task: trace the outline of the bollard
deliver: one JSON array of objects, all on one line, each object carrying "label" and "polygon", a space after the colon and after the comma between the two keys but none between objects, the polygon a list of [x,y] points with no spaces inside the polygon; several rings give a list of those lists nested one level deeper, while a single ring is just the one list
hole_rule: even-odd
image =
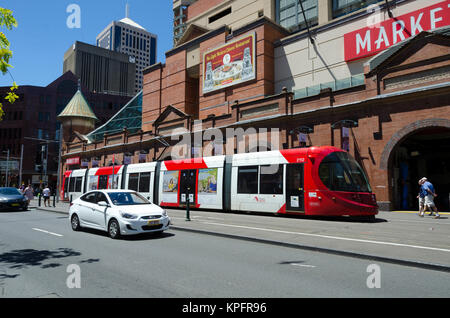
[{"label": "bollard", "polygon": [[186,221],[191,221],[190,216],[189,195],[189,193],[186,193]]},{"label": "bollard", "polygon": [[41,196],[42,195],[38,194],[38,206],[41,207]]},{"label": "bollard", "polygon": [[56,207],[56,195],[54,195],[53,202],[53,207]]},{"label": "bollard", "polygon": [[70,199],[69,203],[72,204],[73,195],[70,195]]}]

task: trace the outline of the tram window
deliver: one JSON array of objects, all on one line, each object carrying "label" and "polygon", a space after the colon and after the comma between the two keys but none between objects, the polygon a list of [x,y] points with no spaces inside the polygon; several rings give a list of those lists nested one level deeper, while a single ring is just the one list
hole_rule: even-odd
[{"label": "tram window", "polygon": [[99,177],[97,176],[90,176],[89,179],[88,190],[97,190],[98,185],[98,181]]},{"label": "tram window", "polygon": [[75,191],[73,192],[82,192],[82,177],[76,177],[75,180]]},{"label": "tram window", "polygon": [[323,182],[330,190],[339,191],[353,191],[353,186],[348,174],[344,169],[344,168],[339,161],[334,162],[330,161],[326,162],[325,161],[320,165],[319,170],[319,176]]},{"label": "tram window", "polygon": [[260,171],[260,194],[283,194],[283,165],[274,164],[273,165],[261,166]]},{"label": "tram window", "polygon": [[115,175],[109,175],[108,189],[118,189],[119,177],[116,173]]},{"label": "tram window", "polygon": [[150,192],[150,173],[142,173],[140,174],[139,187],[139,192],[143,192],[146,193]]},{"label": "tram window", "polygon": [[73,177],[69,178],[69,192],[75,192],[75,178],[71,178]]},{"label": "tram window", "polygon": [[238,193],[249,194],[257,194],[258,192],[258,166],[250,166],[246,167],[239,167],[238,170],[238,187],[237,191]]},{"label": "tram window", "polygon": [[336,191],[361,192],[371,192],[371,189],[364,172],[357,162],[346,152],[336,152],[325,157],[319,167],[319,176],[325,186],[331,190]]},{"label": "tram window", "polygon": [[100,177],[99,175],[99,179],[98,188],[99,190],[103,189],[107,189],[108,181],[108,177],[110,176],[106,175],[101,175]]},{"label": "tram window", "polygon": [[128,188],[128,189],[136,191],[138,191],[139,173],[133,173],[129,175]]}]

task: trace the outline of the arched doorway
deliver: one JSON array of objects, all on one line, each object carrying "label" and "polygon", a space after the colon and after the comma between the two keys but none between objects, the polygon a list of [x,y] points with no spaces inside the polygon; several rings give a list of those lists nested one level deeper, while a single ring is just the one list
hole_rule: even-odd
[{"label": "arched doorway", "polygon": [[418,180],[423,177],[427,177],[434,185],[438,196],[435,200],[436,205],[440,211],[450,211],[449,196],[450,198],[450,122],[447,119],[438,125],[434,124],[415,123],[406,127],[397,133],[392,140],[398,140],[392,148],[389,157],[388,167],[392,206],[394,210],[418,210],[418,201],[416,197],[419,189]]}]

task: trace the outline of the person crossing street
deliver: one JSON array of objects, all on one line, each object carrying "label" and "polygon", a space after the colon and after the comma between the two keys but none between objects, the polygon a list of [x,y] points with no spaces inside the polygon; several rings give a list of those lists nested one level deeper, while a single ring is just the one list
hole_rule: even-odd
[{"label": "person crossing street", "polygon": [[433,184],[425,177],[424,177],[418,182],[421,186],[419,197],[421,194],[425,195],[424,198],[424,209],[421,209],[420,217],[424,217],[424,211],[426,207],[430,208],[430,210],[434,211],[435,215],[434,218],[440,218],[440,215],[438,211],[434,202],[434,198],[437,197]]}]

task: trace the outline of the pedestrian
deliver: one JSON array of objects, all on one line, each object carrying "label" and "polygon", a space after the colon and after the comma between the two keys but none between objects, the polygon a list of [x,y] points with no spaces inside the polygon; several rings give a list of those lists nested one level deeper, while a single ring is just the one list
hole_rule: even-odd
[{"label": "pedestrian", "polygon": [[28,201],[28,206],[30,203],[30,202],[34,197],[34,192],[31,184],[29,184],[28,187],[25,188],[24,193],[24,194]]},{"label": "pedestrian", "polygon": [[48,203],[48,207],[50,207],[50,197],[51,191],[48,185],[49,184],[47,184],[43,191],[44,202],[44,206],[47,207],[47,203]]},{"label": "pedestrian", "polygon": [[420,186],[419,190],[419,194],[417,196],[419,204],[419,216],[422,217],[424,216],[425,211],[427,208],[425,205],[425,197],[427,194],[425,190],[422,187],[423,180],[421,178],[418,182],[419,186]]},{"label": "pedestrian", "polygon": [[[428,207],[430,210],[434,211],[435,215],[434,218],[440,218],[439,212],[438,211],[434,202],[434,198],[437,197],[434,187],[430,181],[429,183],[428,178],[424,177],[418,182],[421,186],[421,192],[425,195],[424,200],[424,208]],[[423,210],[420,216],[422,216],[423,218],[424,212]]]}]

